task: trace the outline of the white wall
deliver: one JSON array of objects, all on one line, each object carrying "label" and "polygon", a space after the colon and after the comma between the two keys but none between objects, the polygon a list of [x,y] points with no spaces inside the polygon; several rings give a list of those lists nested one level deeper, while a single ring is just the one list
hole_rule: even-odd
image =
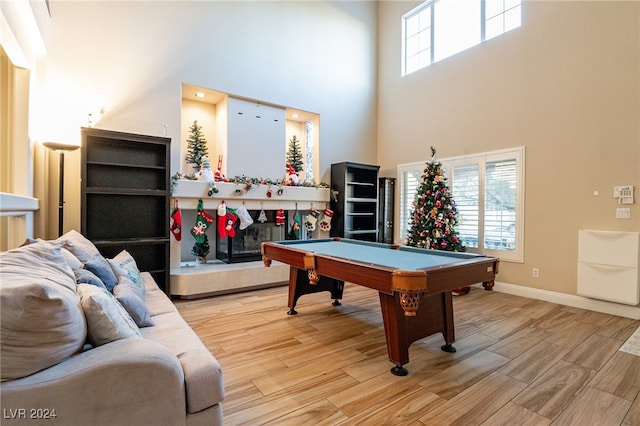
[{"label": "white wall", "polygon": [[[40,65],[31,110],[31,126],[33,135],[79,143],[81,126],[86,125],[88,112],[102,115],[97,127],[118,128],[125,131],[164,132],[172,139],[172,174],[180,170],[181,152],[181,83],[185,82],[279,105],[288,105],[321,114],[320,178],[328,183],[331,163],[343,161],[376,162],[376,49],[377,5],[372,2],[223,1],[203,2],[164,1],[160,2],[116,1],[101,2],[61,1],[51,3],[52,24],[47,56]],[[79,229],[79,205],[76,223]]]}]

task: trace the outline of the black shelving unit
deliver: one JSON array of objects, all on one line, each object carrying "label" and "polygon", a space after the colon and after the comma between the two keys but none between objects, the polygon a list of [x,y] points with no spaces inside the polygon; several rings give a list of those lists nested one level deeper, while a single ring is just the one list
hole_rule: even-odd
[{"label": "black shelving unit", "polygon": [[134,257],[140,270],[150,272],[158,284],[167,293],[169,289],[170,257],[169,217],[170,199],[170,139],[90,128],[82,128],[81,232],[91,240],[105,257],[112,258],[125,249]]},{"label": "black shelving unit", "polygon": [[331,206],[334,213],[330,235],[367,241],[378,241],[378,178],[379,166],[347,162],[332,164],[331,169],[331,188],[338,193],[337,201],[332,200]]}]

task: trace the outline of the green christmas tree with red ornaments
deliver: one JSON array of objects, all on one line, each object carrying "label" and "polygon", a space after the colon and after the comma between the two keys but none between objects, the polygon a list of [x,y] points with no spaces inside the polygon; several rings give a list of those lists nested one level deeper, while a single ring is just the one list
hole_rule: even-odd
[{"label": "green christmas tree with red ornaments", "polygon": [[404,243],[409,246],[430,249],[463,252],[467,250],[459,239],[457,230],[458,220],[457,208],[447,185],[447,180],[443,173],[441,163],[435,159],[436,150],[431,146],[431,159],[426,164],[413,204],[413,208],[410,218],[408,234]]}]

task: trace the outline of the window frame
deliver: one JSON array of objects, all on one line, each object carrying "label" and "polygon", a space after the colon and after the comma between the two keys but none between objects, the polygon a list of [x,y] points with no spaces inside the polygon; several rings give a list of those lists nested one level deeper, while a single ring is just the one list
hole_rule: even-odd
[{"label": "window frame", "polygon": [[[436,5],[441,2],[450,1],[455,0],[427,0],[401,16],[401,39],[402,43],[401,52],[401,77],[406,76],[447,58],[511,31],[522,26],[522,0],[502,0],[502,5],[501,12],[492,14],[487,20],[486,14],[487,10],[487,0],[476,0],[480,6],[479,15],[479,29],[478,42],[456,51],[440,58],[436,58],[436,54],[438,39],[436,35],[438,24],[436,9]],[[420,49],[409,57],[407,52],[408,46],[408,40],[411,36],[415,36],[421,32],[429,30],[429,42],[428,49]],[[408,34],[408,22],[429,8],[430,20],[429,27],[419,28],[417,32]],[[419,55],[429,49],[429,62],[423,65],[419,64],[408,72],[408,64],[409,60]],[[487,37],[487,22],[500,17],[502,24],[502,31],[492,34]],[[505,20],[507,13],[519,8],[519,21],[518,25],[507,28]],[[420,58],[415,58],[419,61]]]},{"label": "window frame", "polygon": [[[501,260],[520,263],[524,263],[524,210],[525,196],[524,192],[525,186],[525,147],[512,148],[469,155],[437,159],[442,165],[443,171],[447,180],[447,185],[452,194],[452,199],[456,201],[456,195],[453,187],[455,176],[452,176],[452,166],[456,163],[478,163],[478,210],[479,214],[478,233],[479,248],[467,247],[467,251],[497,257]],[[503,250],[484,248],[485,215],[484,200],[486,188],[486,179],[485,172],[487,163],[502,160],[515,160],[516,166],[516,204],[515,219],[516,223],[515,236],[515,250]],[[412,191],[408,188],[409,182],[408,176],[414,176],[418,186],[425,167],[426,161],[416,163],[401,164],[397,166],[399,201],[399,225],[398,230],[401,243],[404,244],[409,224],[409,218],[413,209],[412,205],[417,187]]]}]

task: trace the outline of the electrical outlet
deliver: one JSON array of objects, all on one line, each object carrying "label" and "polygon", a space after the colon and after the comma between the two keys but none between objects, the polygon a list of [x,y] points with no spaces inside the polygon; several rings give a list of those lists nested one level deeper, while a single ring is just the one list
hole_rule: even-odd
[{"label": "electrical outlet", "polygon": [[539,276],[539,269],[537,268],[533,268],[532,271],[532,275],[534,278],[538,278]]}]

